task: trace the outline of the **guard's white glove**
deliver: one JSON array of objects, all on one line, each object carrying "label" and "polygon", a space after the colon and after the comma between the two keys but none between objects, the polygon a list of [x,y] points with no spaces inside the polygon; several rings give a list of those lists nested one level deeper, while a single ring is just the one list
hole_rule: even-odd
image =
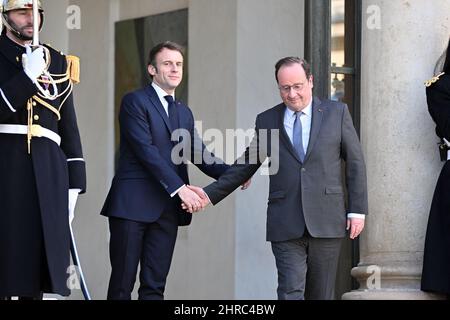
[{"label": "guard's white glove", "polygon": [[26,45],[26,54],[23,54],[22,59],[24,70],[28,77],[35,83],[37,79],[41,76],[46,67],[46,62],[44,58],[44,48],[40,47],[33,51],[30,45]]},{"label": "guard's white glove", "polygon": [[78,196],[81,191],[80,189],[69,189],[69,195],[68,193],[69,199],[69,222],[71,224],[74,218],[74,213],[77,200]]}]

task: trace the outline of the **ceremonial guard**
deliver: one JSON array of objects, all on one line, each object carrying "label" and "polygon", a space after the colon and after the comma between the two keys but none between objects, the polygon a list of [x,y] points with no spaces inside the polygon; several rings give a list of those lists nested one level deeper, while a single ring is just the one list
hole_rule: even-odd
[{"label": "ceremonial guard", "polygon": [[450,41],[448,48],[445,54],[445,63],[443,68],[438,67],[439,74],[425,83],[426,89],[427,100],[429,112],[436,125],[436,133],[440,140],[439,147],[441,158],[444,164],[437,182],[431,206],[428,223],[425,243],[423,267],[421,286],[421,290],[446,295],[447,299],[450,299],[450,196],[450,151]]},{"label": "ceremonial guard", "polygon": [[2,5],[1,12],[3,27],[0,38],[0,297],[7,300],[16,295],[21,299],[41,299],[44,292],[67,296],[71,293],[68,283],[70,260],[70,244],[69,209],[73,210],[78,193],[84,193],[86,186],[85,166],[72,96],[73,84],[79,81],[79,66],[77,58],[64,55],[48,46],[39,44],[38,34],[43,24],[44,13],[41,2],[36,0],[0,0]]}]

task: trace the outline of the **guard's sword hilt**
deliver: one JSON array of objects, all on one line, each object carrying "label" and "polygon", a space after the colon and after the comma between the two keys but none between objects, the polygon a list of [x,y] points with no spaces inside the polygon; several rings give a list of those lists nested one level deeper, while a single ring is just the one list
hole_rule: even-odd
[{"label": "guard's sword hilt", "polygon": [[39,47],[39,25],[40,27],[39,20],[39,15],[38,0],[33,0],[33,40],[32,44],[33,48],[35,48]]}]

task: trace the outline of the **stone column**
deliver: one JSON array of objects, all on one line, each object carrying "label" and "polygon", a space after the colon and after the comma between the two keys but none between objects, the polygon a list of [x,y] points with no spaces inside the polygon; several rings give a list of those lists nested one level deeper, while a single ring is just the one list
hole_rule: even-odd
[{"label": "stone column", "polygon": [[360,284],[360,289],[343,295],[343,299],[428,299],[436,297],[420,291],[420,282],[425,232],[432,195],[439,172],[442,165],[439,161],[434,125],[427,111],[424,80],[431,77],[436,60],[443,51],[449,35],[450,2],[446,0],[435,0],[433,4],[420,0],[401,1],[373,0],[363,0],[363,15],[361,137],[367,164],[369,195],[369,214],[361,242],[361,260],[359,265],[351,271]]}]

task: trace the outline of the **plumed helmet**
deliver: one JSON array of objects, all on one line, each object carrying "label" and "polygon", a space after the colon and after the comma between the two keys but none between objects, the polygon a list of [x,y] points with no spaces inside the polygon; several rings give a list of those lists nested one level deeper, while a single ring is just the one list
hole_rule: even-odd
[{"label": "plumed helmet", "polygon": [[[3,4],[3,12],[5,13],[9,11],[21,9],[32,9],[33,7],[33,1],[31,0],[2,0]],[[42,1],[38,0],[38,7],[41,12],[43,12]]]}]

